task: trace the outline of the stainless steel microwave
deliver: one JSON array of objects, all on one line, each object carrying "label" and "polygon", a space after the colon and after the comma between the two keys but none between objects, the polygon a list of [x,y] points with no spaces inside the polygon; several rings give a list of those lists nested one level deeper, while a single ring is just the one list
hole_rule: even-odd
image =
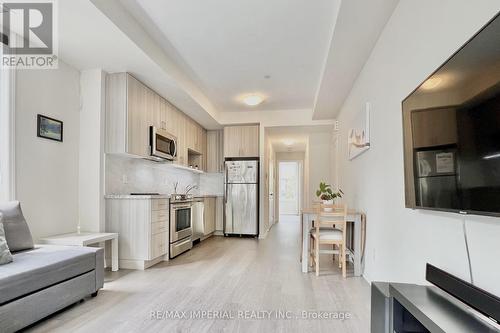
[{"label": "stainless steel microwave", "polygon": [[175,160],[177,155],[177,141],[176,137],[161,129],[159,129],[153,126],[150,126],[150,154],[152,158],[158,159],[171,160]]}]

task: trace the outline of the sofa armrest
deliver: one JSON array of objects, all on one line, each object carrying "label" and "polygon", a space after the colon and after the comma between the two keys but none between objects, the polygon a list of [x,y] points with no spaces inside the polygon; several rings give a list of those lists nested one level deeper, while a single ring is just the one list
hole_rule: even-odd
[{"label": "sofa armrest", "polygon": [[104,249],[100,248],[97,248],[95,253],[96,259],[95,271],[96,285],[96,291],[102,288],[104,283]]},{"label": "sofa armrest", "polygon": [[102,288],[104,283],[104,249],[102,248],[90,246],[88,246],[84,247],[94,253],[95,257],[95,264],[94,268],[95,272],[95,291],[96,291]]}]

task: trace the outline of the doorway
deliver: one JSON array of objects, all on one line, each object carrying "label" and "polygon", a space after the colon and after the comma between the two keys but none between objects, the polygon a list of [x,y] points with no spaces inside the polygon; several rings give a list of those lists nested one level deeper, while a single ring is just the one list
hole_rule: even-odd
[{"label": "doorway", "polygon": [[301,163],[298,161],[279,161],[279,215],[298,215],[300,209],[301,183],[300,185]]}]

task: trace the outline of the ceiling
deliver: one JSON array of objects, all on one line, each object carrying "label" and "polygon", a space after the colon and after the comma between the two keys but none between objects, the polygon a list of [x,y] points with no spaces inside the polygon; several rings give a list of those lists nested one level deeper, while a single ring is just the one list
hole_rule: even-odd
[{"label": "ceiling", "polygon": [[[96,7],[96,3],[86,0],[58,1],[58,32],[59,58],[80,70],[94,69],[98,68],[108,72],[129,72],[146,84],[208,129],[220,128],[220,125],[208,111],[209,108],[187,88],[186,79],[172,70],[165,70],[166,66],[160,61],[135,43],[121,28],[100,10]],[[112,5],[112,0],[102,0],[107,4]],[[113,6],[114,11],[120,14]]]},{"label": "ceiling", "polygon": [[328,54],[314,104],[313,119],[327,119],[336,118],[356,79],[370,55],[382,31],[400,0],[349,0],[341,2],[335,29],[332,37]]},{"label": "ceiling", "polygon": [[[167,52],[175,52],[176,58],[182,58],[183,65],[220,111],[236,111],[252,109],[263,110],[277,110],[311,108],[313,103],[336,17],[336,13],[340,0],[273,0],[272,4],[267,0],[238,0],[197,1],[175,0],[163,1],[131,0],[122,2],[151,35],[155,36]],[[247,93],[258,93],[265,97],[265,101],[257,107],[249,107],[240,102],[240,98]]]},{"label": "ceiling", "polygon": [[[224,114],[245,111],[237,114],[244,118],[250,111],[269,112],[288,110],[310,110],[313,119],[333,119],[369,55],[398,0],[316,0],[312,1],[296,0],[265,0],[223,0],[205,1],[173,0],[159,1],[137,0],[73,0],[59,2],[59,53],[61,59],[81,70],[99,68],[109,72],[128,71],[134,75],[208,129],[220,128]],[[266,100],[258,106],[250,107],[241,103],[240,96],[251,93],[260,93]]]},{"label": "ceiling", "polygon": [[271,144],[275,152],[305,152],[308,144],[309,136],[312,133],[332,133],[333,129],[333,125],[317,125],[313,126],[298,126],[274,127],[266,128],[266,133]]}]

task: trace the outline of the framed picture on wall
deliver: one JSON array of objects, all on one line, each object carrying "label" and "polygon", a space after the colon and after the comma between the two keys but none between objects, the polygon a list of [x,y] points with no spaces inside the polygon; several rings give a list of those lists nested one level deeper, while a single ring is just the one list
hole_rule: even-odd
[{"label": "framed picture on wall", "polygon": [[348,156],[350,161],[355,158],[370,148],[370,103],[366,103],[364,110],[361,110],[355,115],[353,128],[350,129],[348,135]]},{"label": "framed picture on wall", "polygon": [[37,136],[43,138],[61,142],[63,141],[63,122],[43,115],[37,114]]}]

